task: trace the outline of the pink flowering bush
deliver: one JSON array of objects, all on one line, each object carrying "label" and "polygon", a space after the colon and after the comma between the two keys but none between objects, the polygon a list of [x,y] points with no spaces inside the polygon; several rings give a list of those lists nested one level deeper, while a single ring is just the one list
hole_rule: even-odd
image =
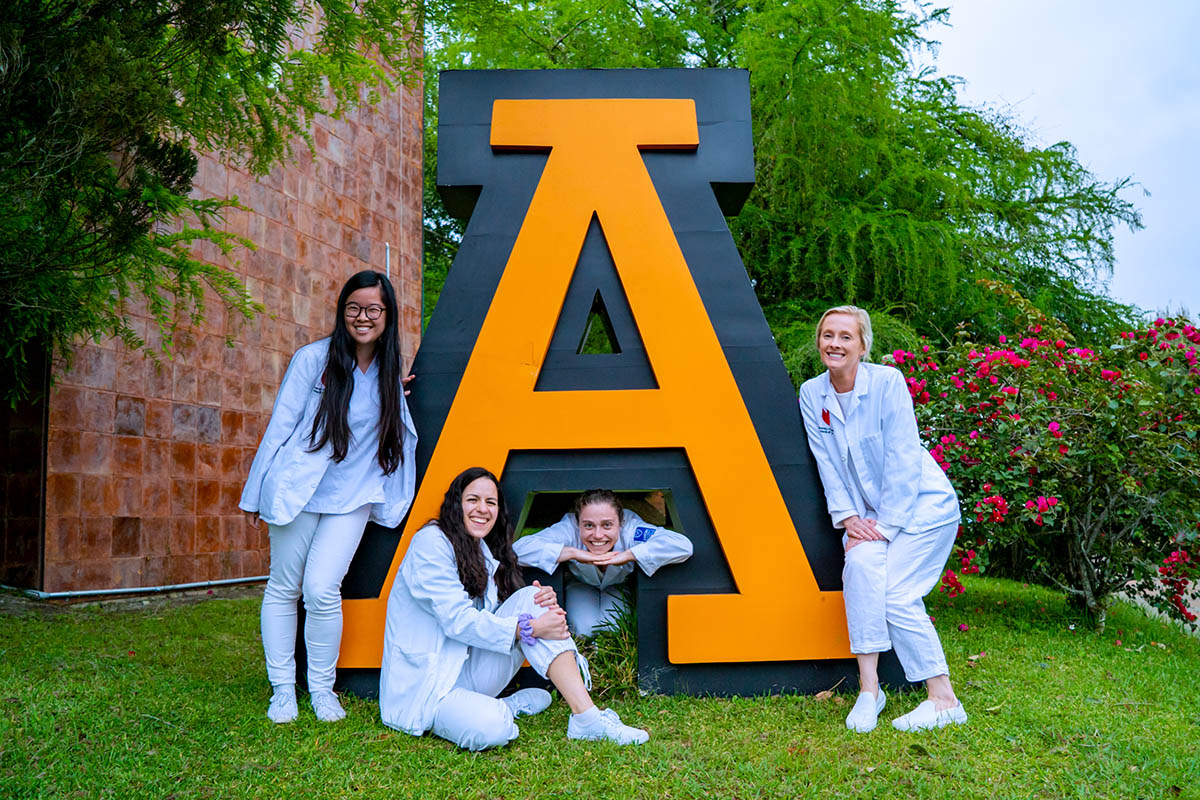
[{"label": "pink flowering bush", "polygon": [[924,440],[957,489],[964,514],[958,547],[941,587],[955,596],[963,590],[961,576],[987,568],[1058,585],[1102,627],[1107,603],[1115,591],[1137,592],[1167,613],[1190,622],[1200,568],[1200,330],[1188,320],[1160,319],[1140,330],[1128,331],[1096,350],[1075,346],[1071,333],[1002,284],[989,284],[990,289],[1007,296],[1028,328],[1023,334],[980,344],[962,327],[955,343],[939,353],[924,345],[916,352],[896,351],[887,359],[905,372]]}]

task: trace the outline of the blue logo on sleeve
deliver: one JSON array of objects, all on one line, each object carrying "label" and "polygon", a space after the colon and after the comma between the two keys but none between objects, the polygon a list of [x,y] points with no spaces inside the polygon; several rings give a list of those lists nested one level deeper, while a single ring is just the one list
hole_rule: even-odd
[{"label": "blue logo on sleeve", "polygon": [[653,536],[657,529],[653,527],[644,527],[640,526],[635,529],[634,540],[636,542],[646,542]]}]

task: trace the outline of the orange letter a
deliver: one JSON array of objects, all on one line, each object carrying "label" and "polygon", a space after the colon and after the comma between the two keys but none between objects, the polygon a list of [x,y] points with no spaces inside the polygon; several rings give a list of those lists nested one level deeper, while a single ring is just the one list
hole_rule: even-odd
[{"label": "orange letter a", "polygon": [[[642,157],[642,149],[697,149],[699,138],[695,103],[689,99],[541,99],[494,101],[490,144],[497,150],[550,150],[545,166],[487,312],[424,476],[379,600],[347,600],[342,666],[377,666],[384,604],[411,533],[436,514],[447,485],[462,468],[479,463],[501,475],[511,450],[682,448],[686,453],[737,589],[736,593],[671,595],[667,607],[669,660],[675,664],[849,658],[841,592],[821,592],[734,376]],[[600,223],[659,389],[534,391],[592,216]]]}]

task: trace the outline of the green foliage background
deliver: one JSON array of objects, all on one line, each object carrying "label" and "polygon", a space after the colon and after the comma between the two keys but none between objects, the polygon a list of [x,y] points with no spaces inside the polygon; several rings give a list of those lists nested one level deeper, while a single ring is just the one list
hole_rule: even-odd
[{"label": "green foliage background", "polygon": [[[1089,348],[1076,346],[1074,333],[1000,282],[984,282],[980,288],[1007,302],[1023,323],[1006,337],[980,340],[966,324],[953,344],[939,350],[926,345],[884,357],[906,374],[924,442],[955,486],[963,513],[963,530],[945,582],[954,585],[954,570],[975,568],[1057,586],[1101,628],[1114,595],[1138,596],[1181,621],[1194,621],[1195,579],[1200,576],[1191,554],[1200,538],[1200,331],[1187,318],[1160,319]],[[1172,573],[1180,580],[1165,582],[1164,559],[1174,554],[1183,561]]]},{"label": "green foliage background", "polygon": [[932,49],[936,27],[950,22],[947,11],[888,0],[736,0],[661,2],[552,0],[538,3],[469,2],[431,5],[426,17],[426,316],[431,312],[464,225],[449,217],[436,194],[437,70],[485,68],[742,67],[750,70],[756,156],[756,187],[730,228],[793,378],[798,382],[817,372],[810,342],[812,321],[828,305],[850,302],[871,309],[879,334],[879,352],[910,345],[921,335],[947,341],[960,320],[969,319],[985,334],[1011,328],[1011,309],[977,288],[977,278],[1003,280],[1049,315],[1064,321],[1082,337],[1110,333],[1138,312],[1109,298],[1104,290],[1114,262],[1112,236],[1116,225],[1140,227],[1140,216],[1126,196],[1134,185],[1127,179],[1108,182],[1085,170],[1069,142],[1034,147],[1016,119],[961,103],[954,80],[914,66],[917,55]]}]

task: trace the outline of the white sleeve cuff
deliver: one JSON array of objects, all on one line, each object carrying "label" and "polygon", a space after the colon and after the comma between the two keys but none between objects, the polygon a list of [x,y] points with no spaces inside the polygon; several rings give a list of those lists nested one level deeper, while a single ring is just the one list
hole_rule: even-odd
[{"label": "white sleeve cuff", "polygon": [[899,527],[876,520],[875,525],[876,530],[890,542],[897,536],[900,531]]}]

